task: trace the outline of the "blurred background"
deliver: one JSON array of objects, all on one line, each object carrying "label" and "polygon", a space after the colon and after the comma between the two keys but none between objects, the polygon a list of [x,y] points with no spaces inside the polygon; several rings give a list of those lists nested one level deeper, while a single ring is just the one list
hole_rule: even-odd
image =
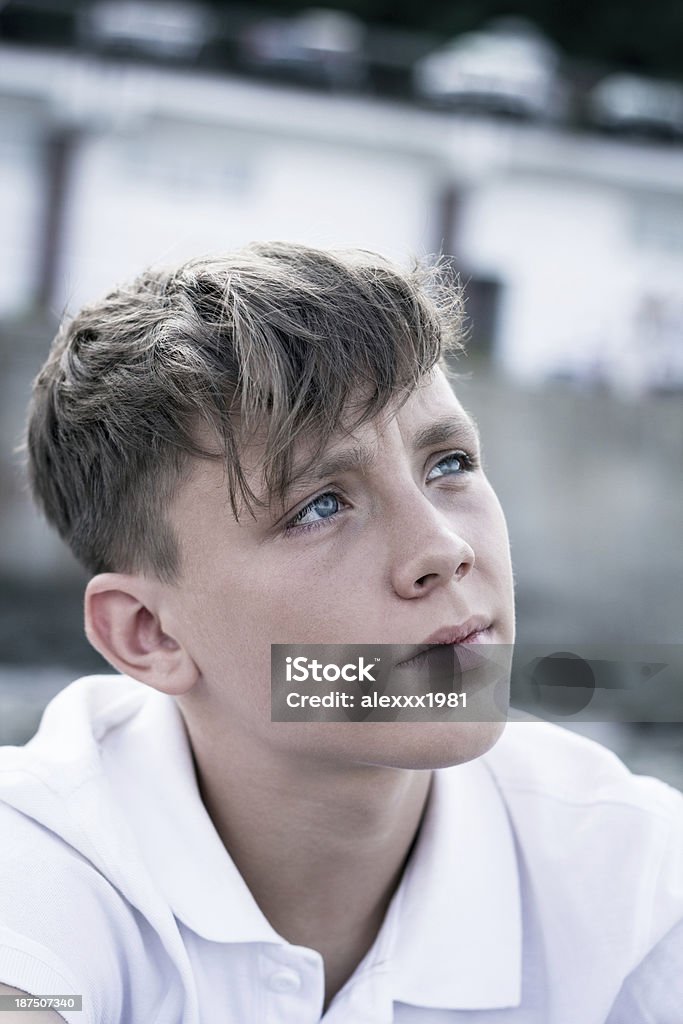
[{"label": "blurred background", "polygon": [[[486,469],[507,513],[516,578],[519,640],[570,647],[573,642],[683,644],[683,6],[661,0],[581,0],[565,6],[548,1],[339,0],[334,7],[125,0],[0,0],[0,743],[22,743],[34,732],[46,701],[79,674],[114,671],[86,642],[81,601],[87,576],[30,504],[16,447],[20,440],[30,389],[61,317],[146,266],[270,238],[375,249],[405,263],[413,254],[444,253],[465,285],[470,328],[469,354],[457,361],[458,395],[480,424]],[[683,787],[683,725],[575,725],[614,748],[632,767]]]}]

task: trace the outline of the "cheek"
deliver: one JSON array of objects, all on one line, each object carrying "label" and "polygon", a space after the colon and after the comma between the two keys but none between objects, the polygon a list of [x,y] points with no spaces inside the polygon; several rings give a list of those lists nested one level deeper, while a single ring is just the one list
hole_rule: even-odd
[{"label": "cheek", "polygon": [[249,574],[246,567],[233,566],[228,570],[216,561],[212,567],[206,566],[201,578],[202,582],[185,589],[182,599],[182,619],[184,634],[184,644],[205,676],[212,678],[237,671],[263,636],[263,622],[269,613],[268,602],[274,600],[267,588]]},{"label": "cheek", "polygon": [[358,617],[358,572],[347,567],[341,579],[338,557],[331,565],[311,571],[310,565],[300,557],[280,565],[262,562],[257,573],[246,564],[214,577],[211,585],[185,595],[183,619],[187,646],[209,679],[236,673],[254,680],[270,680],[270,644],[275,643],[322,643],[338,641],[340,624],[345,634],[349,622]]},{"label": "cheek", "polygon": [[484,554],[488,548],[498,557],[507,557],[509,553],[509,539],[505,515],[496,494],[488,481],[484,480],[484,486],[483,499],[478,513],[475,519],[479,542],[482,546]]},{"label": "cheek", "polygon": [[506,520],[501,506],[490,485],[488,499],[472,521],[471,545],[475,553],[475,570],[489,585],[493,586],[504,604],[511,610],[514,599],[514,585],[510,546]]}]

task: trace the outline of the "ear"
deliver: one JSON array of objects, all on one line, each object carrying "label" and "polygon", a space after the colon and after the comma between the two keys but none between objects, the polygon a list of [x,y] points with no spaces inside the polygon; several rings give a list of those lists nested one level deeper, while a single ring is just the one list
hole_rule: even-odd
[{"label": "ear", "polygon": [[168,613],[160,610],[162,596],[154,584],[138,576],[116,573],[103,573],[92,578],[87,584],[84,599],[84,622],[86,635],[90,643],[114,668],[164,693],[176,695],[188,692],[198,680],[200,673],[192,658],[179,641],[174,639],[172,625],[166,633],[164,626]]}]

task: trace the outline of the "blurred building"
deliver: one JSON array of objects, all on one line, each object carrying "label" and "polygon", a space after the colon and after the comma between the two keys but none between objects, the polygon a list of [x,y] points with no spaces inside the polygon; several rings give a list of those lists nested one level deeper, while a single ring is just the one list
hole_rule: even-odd
[{"label": "blurred building", "polygon": [[57,315],[80,304],[148,262],[172,261],[200,251],[229,249],[256,238],[293,239],[328,245],[364,245],[405,260],[413,253],[440,251],[453,254],[472,295],[475,342],[504,373],[529,381],[557,374],[602,378],[627,391],[650,386],[683,385],[683,149],[568,132],[561,127],[467,116],[338,92],[310,92],[233,77],[16,46],[0,49],[0,316],[14,315],[37,301]]}]

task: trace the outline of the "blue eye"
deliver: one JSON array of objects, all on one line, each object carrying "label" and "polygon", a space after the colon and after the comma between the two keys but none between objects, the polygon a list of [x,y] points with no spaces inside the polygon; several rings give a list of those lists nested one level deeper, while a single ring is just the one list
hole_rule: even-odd
[{"label": "blue eye", "polygon": [[[446,464],[455,462],[460,463],[464,473],[470,471],[476,467],[477,463],[475,457],[463,451],[458,451],[449,454],[435,465],[432,469],[436,469]],[[451,475],[443,473],[439,475]]]},{"label": "blue eye", "polygon": [[[297,526],[310,512],[314,511],[318,513],[323,520],[331,517],[339,511],[340,499],[336,492],[328,491],[313,499],[305,506],[291,519],[287,525],[288,529]],[[309,525],[316,525],[316,522],[309,524],[303,524],[304,528]]]},{"label": "blue eye", "polygon": [[[296,513],[294,517],[285,524],[284,533],[291,536],[322,527],[334,521],[341,510],[344,503],[340,495],[333,491],[327,491],[314,498]],[[460,450],[449,454],[437,462],[431,472],[442,467],[458,463],[459,470],[448,469],[439,476],[461,476],[476,469],[479,465],[478,458],[470,453]],[[316,513],[320,518],[306,523],[302,521],[312,513]]]}]

